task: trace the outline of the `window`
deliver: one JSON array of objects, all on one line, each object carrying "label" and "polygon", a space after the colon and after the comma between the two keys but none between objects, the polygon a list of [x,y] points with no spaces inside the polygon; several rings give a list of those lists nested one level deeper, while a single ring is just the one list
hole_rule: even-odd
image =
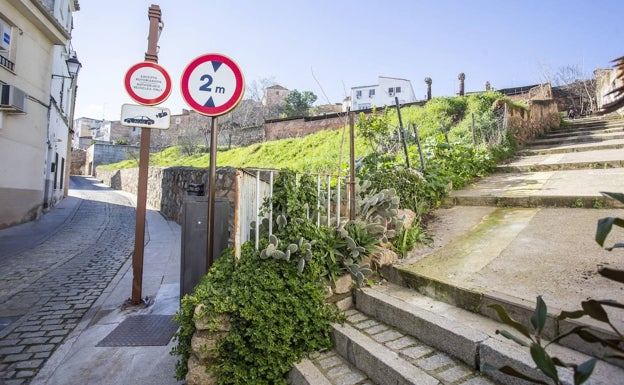
[{"label": "window", "polygon": [[394,96],[396,94],[401,93],[401,87],[390,87],[388,90],[389,97],[390,96]]},{"label": "window", "polygon": [[356,99],[360,99],[362,95],[362,91],[361,90],[357,90],[356,93]]},{"label": "window", "polygon": [[375,95],[375,89],[370,89],[369,92],[369,98],[373,98]]},{"label": "window", "polygon": [[0,66],[4,67],[12,71],[14,70],[14,64],[11,60],[12,32],[12,27],[4,20],[0,18]]}]

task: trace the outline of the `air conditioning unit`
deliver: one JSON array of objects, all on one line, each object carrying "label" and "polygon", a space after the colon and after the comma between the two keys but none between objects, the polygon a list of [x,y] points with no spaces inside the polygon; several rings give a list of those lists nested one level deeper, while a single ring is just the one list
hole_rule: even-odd
[{"label": "air conditioning unit", "polygon": [[0,103],[0,110],[26,113],[26,93],[20,89],[14,86],[7,84],[1,84]]}]

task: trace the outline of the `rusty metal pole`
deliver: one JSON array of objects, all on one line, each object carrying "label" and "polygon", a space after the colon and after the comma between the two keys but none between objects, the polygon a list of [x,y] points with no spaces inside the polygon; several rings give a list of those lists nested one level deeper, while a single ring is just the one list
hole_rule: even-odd
[{"label": "rusty metal pole", "polygon": [[356,186],[355,177],[355,143],[354,120],[353,113],[348,109],[350,132],[350,181],[349,179],[350,188],[349,192],[350,196],[350,200],[349,217],[350,220],[355,220],[356,210],[356,203],[355,184]]},{"label": "rusty metal pole", "polygon": [[216,163],[217,141],[217,117],[212,117],[211,122],[210,162],[209,167],[209,199],[208,206],[207,237],[206,260],[206,272],[208,271],[214,262],[215,258],[214,253],[214,240],[215,218],[215,207],[216,185]]},{"label": "rusty metal pole", "polygon": [[[147,193],[147,186],[149,167],[149,160],[150,138],[151,132],[149,128],[142,128],[141,133],[139,165],[139,171],[136,214],[135,237],[135,242],[132,262],[133,270],[132,296],[129,302],[133,305],[137,305],[143,303],[142,296],[142,284],[145,232],[145,224]],[[148,17],[150,22],[148,40],[148,49],[145,55],[145,61],[158,62],[157,42],[161,23],[161,11],[159,5],[151,5],[148,11]]]}]

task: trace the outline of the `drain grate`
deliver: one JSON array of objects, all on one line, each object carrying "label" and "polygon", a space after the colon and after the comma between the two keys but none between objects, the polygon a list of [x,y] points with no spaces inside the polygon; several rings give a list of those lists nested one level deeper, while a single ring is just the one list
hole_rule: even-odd
[{"label": "drain grate", "polygon": [[112,332],[99,342],[96,346],[101,347],[142,346],[164,346],[168,344],[178,327],[177,323],[172,322],[173,315],[138,315],[134,316],[130,316],[120,323]]}]

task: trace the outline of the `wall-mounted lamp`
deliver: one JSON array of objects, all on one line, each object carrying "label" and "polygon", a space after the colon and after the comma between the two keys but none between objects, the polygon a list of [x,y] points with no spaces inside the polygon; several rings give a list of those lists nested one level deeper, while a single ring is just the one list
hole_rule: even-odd
[{"label": "wall-mounted lamp", "polygon": [[82,65],[75,56],[73,56],[66,60],[66,62],[70,76],[74,77],[77,76],[82,66]]},{"label": "wall-mounted lamp", "polygon": [[68,70],[70,76],[68,76],[52,74],[52,78],[56,77],[72,79],[76,77],[82,66],[82,65],[74,55],[66,60],[66,63]]}]

